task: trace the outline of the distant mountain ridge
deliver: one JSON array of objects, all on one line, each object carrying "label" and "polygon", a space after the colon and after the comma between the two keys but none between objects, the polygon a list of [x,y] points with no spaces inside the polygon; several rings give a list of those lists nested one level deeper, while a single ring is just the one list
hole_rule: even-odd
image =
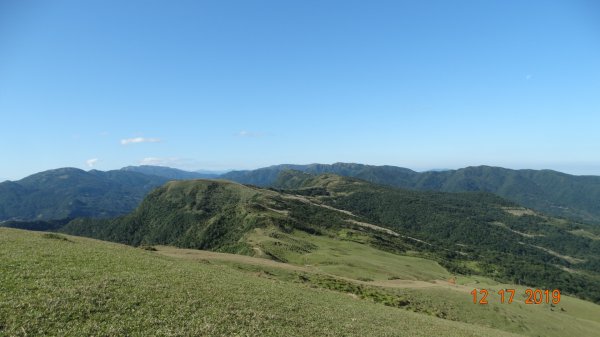
[{"label": "distant mountain ridge", "polygon": [[62,168],[38,173],[17,181],[7,181],[0,183],[0,221],[11,220],[46,220],[79,217],[111,217],[127,213],[134,209],[149,191],[165,183],[167,179],[163,177],[119,170],[105,172],[96,170],[86,171],[74,168]]},{"label": "distant mountain ridge", "polygon": [[120,170],[131,172],[135,172],[163,177],[168,179],[177,180],[200,179],[207,179],[216,178],[221,174],[203,171],[195,172],[187,171],[163,166],[141,165],[139,166],[130,166],[124,167]]},{"label": "distant mountain ridge", "polygon": [[331,173],[349,177],[354,177],[378,184],[409,189],[451,192],[482,191],[493,193],[525,206],[556,216],[568,217],[587,221],[600,222],[600,176],[576,176],[550,170],[516,170],[486,166],[477,166],[453,170],[418,172],[405,168],[390,166],[378,166],[349,163],[336,163],[331,165],[323,164],[295,165],[277,165],[250,171],[234,171],[221,175],[220,178],[258,186],[271,186],[275,183],[280,172],[290,169],[313,174]]},{"label": "distant mountain ridge", "polygon": [[[71,192],[64,194],[54,192],[52,179],[61,181],[60,174],[45,174],[51,172],[77,169],[58,169],[38,173],[16,182],[8,181],[0,183],[0,221],[11,219],[59,219],[57,217],[83,214],[94,217],[103,217],[126,213],[132,210],[151,189],[169,180],[212,179],[223,179],[263,187],[275,186],[279,174],[286,170],[294,170],[312,174],[328,173],[357,178],[381,185],[418,190],[453,192],[482,191],[494,193],[507,199],[554,216],[566,217],[600,224],[600,176],[575,176],[550,170],[516,170],[486,166],[469,167],[456,170],[442,170],[419,172],[396,166],[378,166],[350,163],[312,164],[305,165],[285,164],[250,170],[228,172],[223,174],[192,172],[167,167],[153,166],[130,166],[117,170],[104,172],[94,170],[87,172],[97,180],[84,179],[90,191],[105,191],[93,202],[106,205],[99,207],[68,206],[68,202],[85,203],[90,201],[85,189],[76,188],[78,182],[69,180],[61,183],[74,182]],[[111,182],[121,186],[107,187],[110,179],[128,175],[134,174],[127,185],[122,182]],[[48,199],[54,199],[53,203],[39,204],[45,192]],[[37,178],[46,175],[46,180]]]}]

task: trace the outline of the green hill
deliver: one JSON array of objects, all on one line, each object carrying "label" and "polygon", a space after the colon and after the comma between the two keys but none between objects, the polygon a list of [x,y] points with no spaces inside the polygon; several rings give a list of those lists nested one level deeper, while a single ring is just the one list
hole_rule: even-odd
[{"label": "green hill", "polygon": [[224,174],[219,178],[260,186],[273,186],[280,172],[291,169],[313,174],[329,173],[358,178],[378,184],[411,189],[453,192],[480,191],[490,192],[525,206],[555,216],[566,217],[600,223],[600,176],[574,176],[550,170],[515,170],[486,166],[469,167],[456,170],[432,171],[419,173],[408,169],[392,166],[377,166],[347,163],[337,163],[330,165],[321,164],[299,165],[279,165],[248,171],[234,171]]},{"label": "green hill", "polygon": [[132,211],[149,191],[165,183],[167,179],[135,172],[111,171],[106,172],[94,170],[88,172],[73,168],[62,168],[34,174],[18,181],[8,181],[0,183],[0,221],[7,220],[47,220],[80,217],[112,217]]},{"label": "green hill", "polygon": [[313,241],[320,237],[354,242],[394,254],[409,255],[434,260],[453,273],[488,276],[500,281],[561,290],[596,302],[600,301],[600,241],[581,233],[591,234],[587,226],[541,215],[489,193],[453,193],[409,191],[371,184],[361,180],[331,175],[314,176],[286,170],[280,178],[279,185],[286,185],[286,190],[264,189],[223,181],[200,180],[194,181],[172,181],[150,193],[135,211],[126,216],[110,220],[76,219],[62,228],[64,232],[134,245],[168,245],[267,257],[281,262],[298,261],[316,249]]},{"label": "green hill", "polygon": [[221,175],[192,172],[157,166],[144,166],[126,167],[120,170],[103,172],[94,170],[87,172],[81,170],[66,168],[42,172],[15,182],[7,181],[0,183],[0,221],[11,220],[54,220],[80,216],[93,217],[109,217],[124,214],[134,209],[149,191],[169,180],[179,180],[203,178],[219,178],[264,187],[273,186],[281,172],[290,169],[313,174],[333,173],[338,175],[357,178],[378,184],[416,190],[454,192],[480,191],[493,193],[525,206],[550,215],[598,224],[600,219],[600,177],[590,176],[574,176],[548,170],[512,170],[489,166],[470,167],[458,170],[434,171],[419,173],[408,169],[391,166],[376,166],[357,164],[337,163],[330,165],[321,164],[301,165],[280,165],[249,171],[233,171]]}]

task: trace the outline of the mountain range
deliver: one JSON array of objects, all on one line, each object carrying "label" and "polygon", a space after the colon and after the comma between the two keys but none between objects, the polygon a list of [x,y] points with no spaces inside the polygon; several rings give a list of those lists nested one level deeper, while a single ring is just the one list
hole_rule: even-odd
[{"label": "mountain range", "polygon": [[222,174],[220,173],[209,171],[198,171],[194,172],[177,169],[168,167],[161,166],[143,165],[138,166],[128,166],[121,169],[123,171],[143,173],[144,174],[158,176],[166,178],[170,180],[204,179],[210,179],[219,177]]},{"label": "mountain range", "polygon": [[298,234],[303,233],[317,237],[356,242],[399,255],[409,252],[436,261],[451,272],[492,277],[502,281],[562,290],[600,303],[600,243],[597,228],[544,215],[487,192],[472,192],[456,193],[406,190],[373,184],[362,180],[329,174],[313,175],[297,171],[283,171],[277,180],[277,185],[285,188],[261,188],[220,180],[171,181],[150,193],[135,211],[127,215],[111,219],[75,219],[58,230],[67,233],[133,245],[166,245],[264,257],[286,263],[296,255],[310,254],[314,248],[313,240]]},{"label": "mountain range", "polygon": [[576,176],[550,170],[516,170],[486,166],[478,166],[452,170],[418,172],[405,168],[390,166],[377,166],[347,163],[336,163],[331,165],[321,164],[299,165],[279,165],[248,171],[234,171],[221,175],[220,178],[260,186],[271,186],[276,180],[280,172],[289,169],[316,174],[329,173],[358,178],[378,184],[410,189],[451,192],[482,191],[490,192],[525,206],[556,216],[573,218],[585,221],[600,222],[600,176]]},{"label": "mountain range", "polygon": [[[325,294],[355,301],[354,305],[373,303],[421,315],[534,336],[561,336],[568,332],[582,336],[595,336],[600,299],[600,227],[580,214],[569,213],[558,217],[500,196],[501,187],[518,191],[519,184],[534,202],[572,195],[556,192],[559,188],[574,193],[583,185],[591,189],[584,198],[593,199],[593,177],[575,177],[552,171],[519,171],[485,167],[418,173],[404,168],[340,163],[332,165],[284,165],[251,171],[231,172],[212,179],[188,179],[193,173],[167,168],[141,167],[142,173],[133,168],[104,172],[66,168],[38,173],[19,181],[0,183],[0,209],[11,217],[0,226],[51,232],[35,233],[0,227],[6,273],[0,273],[3,283],[25,295],[31,271],[61,275],[56,284],[75,296],[59,311],[51,303],[42,306],[46,312],[62,312],[65,320],[71,321],[80,308],[70,309],[74,304],[86,306],[91,295],[96,307],[111,306],[117,293],[137,295],[126,312],[145,312],[142,317],[155,317],[148,312],[168,303],[181,309],[181,302],[153,301],[154,293],[183,285],[179,282],[156,281],[191,266],[194,271],[180,276],[185,281],[202,270],[221,277],[217,285],[199,281],[206,287],[211,296],[222,299],[219,286],[229,284],[231,278],[246,282],[234,286],[245,294],[250,279],[263,279],[266,283],[259,296],[245,297],[240,308],[269,292],[275,284],[321,298]],[[527,288],[562,292],[562,301],[523,306]],[[0,312],[12,319],[0,325],[12,331],[27,321],[21,311],[10,311],[32,301],[23,297],[14,305],[0,306]],[[490,306],[473,305],[469,292],[475,288],[490,290]],[[500,304],[499,289],[518,289],[514,304]],[[40,322],[27,327],[40,326],[50,332],[54,322]],[[105,270],[93,279],[84,273],[96,269]],[[189,301],[190,292],[178,288],[179,297]],[[87,284],[82,292],[72,293],[79,283]],[[41,289],[30,296],[37,298],[48,291]],[[71,236],[83,236],[115,243],[102,242]],[[276,312],[288,312],[285,306],[277,305]],[[594,209],[581,202],[580,211]],[[125,274],[134,278],[124,287]],[[79,324],[92,316],[77,316]],[[80,269],[82,263],[95,266],[91,269]],[[117,242],[142,249],[126,249]],[[13,269],[20,263],[27,263],[27,268]],[[145,274],[150,266],[160,266]],[[145,267],[134,267],[143,260]],[[526,184],[535,181],[539,188]],[[410,183],[410,188],[396,186]],[[337,312],[333,306],[326,312]],[[443,190],[465,189],[459,192]]]},{"label": "mountain range", "polygon": [[[42,172],[15,182],[7,181],[0,183],[0,221],[15,219],[30,220],[46,220],[77,216],[107,217],[125,214],[133,210],[150,190],[169,180],[207,179],[223,179],[263,187],[275,186],[279,174],[286,170],[293,170],[314,174],[328,173],[357,178],[377,184],[415,190],[453,192],[482,191],[495,194],[527,207],[555,216],[593,223],[600,223],[600,176],[576,176],[550,170],[516,170],[486,166],[469,167],[456,170],[418,172],[405,168],[393,166],[378,166],[348,163],[293,165],[285,164],[252,170],[227,172],[223,174],[186,171],[172,168],[155,166],[131,166],[107,172],[93,170],[88,172],[67,168]],[[73,172],[68,180],[63,172]]]},{"label": "mountain range", "polygon": [[103,171],[94,170],[86,171],[74,168],[61,168],[38,173],[17,181],[7,181],[0,183],[0,221],[13,220],[47,220],[80,217],[111,217],[124,214],[134,209],[149,191],[165,183],[168,178],[123,170]]}]

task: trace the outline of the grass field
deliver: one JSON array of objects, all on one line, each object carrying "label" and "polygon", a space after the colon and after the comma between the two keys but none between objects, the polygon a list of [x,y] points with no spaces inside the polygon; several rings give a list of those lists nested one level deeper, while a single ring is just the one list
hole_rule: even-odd
[{"label": "grass field", "polygon": [[155,252],[83,238],[0,228],[0,336],[149,336],[345,336],[509,336],[503,332],[474,325],[450,321],[387,306],[355,298],[339,292],[281,280],[265,278],[231,266],[206,260],[200,261],[163,256]]},{"label": "grass field", "polygon": [[[296,231],[292,235],[279,233],[272,229],[257,228],[253,231],[247,239],[250,244],[266,247],[268,251],[273,251],[276,246],[283,247],[276,252],[278,257],[292,264],[312,267],[315,270],[359,280],[386,280],[395,279],[428,281],[451,278],[451,274],[434,261],[415,257],[398,255],[379,250],[367,245],[347,240],[332,238],[328,236],[320,236],[310,235],[304,232]],[[285,249],[294,244],[298,246],[311,245],[310,249]],[[346,229],[342,229],[337,236],[344,236]]]},{"label": "grass field", "polygon": [[[308,275],[302,278],[313,286],[335,290],[356,295],[390,305],[394,305],[394,298],[404,301],[401,308],[425,314],[530,336],[597,336],[600,329],[600,306],[589,302],[563,295],[560,303],[554,306],[549,304],[531,305],[525,304],[525,287],[512,284],[502,284],[485,277],[453,275],[433,261],[411,256],[402,256],[380,251],[372,247],[354,242],[326,236],[312,236],[302,232],[290,234],[273,234],[272,229],[257,229],[249,236],[249,241],[260,246],[270,247],[279,241],[278,247],[313,245],[309,252],[300,253],[296,250],[281,250],[278,254],[289,262],[284,263],[250,257],[193,250],[183,250],[171,247],[158,247],[158,253],[181,258],[211,261],[215,263],[223,263],[263,277],[291,282],[298,281],[298,274]],[[489,290],[488,305],[473,304],[471,292],[474,288]],[[499,289],[516,289],[514,303],[500,303]],[[357,285],[358,289],[346,283]]]},{"label": "grass field", "polygon": [[[310,237],[296,232],[284,242],[313,242],[312,250],[303,259],[288,252],[289,264],[253,257],[159,246],[148,250],[77,237],[0,228],[0,336],[64,335],[73,336],[144,336],[148,335],[171,336],[282,336],[507,336],[513,333],[531,336],[597,336],[600,329],[600,306],[563,295],[558,306],[523,304],[524,299],[517,296],[512,304],[499,304],[497,289],[513,287],[523,292],[525,288],[501,284],[482,277],[457,277],[455,285],[448,282],[449,273],[432,261],[384,253],[358,243],[326,237]],[[474,287],[490,289],[489,305],[474,305],[470,292]],[[256,231],[254,240],[271,238]]]}]

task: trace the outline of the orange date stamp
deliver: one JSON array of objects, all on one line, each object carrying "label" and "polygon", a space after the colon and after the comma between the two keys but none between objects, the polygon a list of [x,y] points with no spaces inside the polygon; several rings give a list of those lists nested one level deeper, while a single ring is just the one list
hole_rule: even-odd
[{"label": "orange date stamp", "polygon": [[[560,290],[556,289],[551,291],[547,289],[544,290],[540,289],[531,289],[529,288],[525,290],[525,304],[547,304],[551,303],[557,305],[560,301],[560,296],[561,298]],[[473,296],[473,304],[480,304],[484,305],[489,303],[488,301],[489,291],[486,289],[474,289],[470,292]],[[500,297],[500,303],[512,303],[516,293],[516,289],[501,289],[497,292]]]}]

